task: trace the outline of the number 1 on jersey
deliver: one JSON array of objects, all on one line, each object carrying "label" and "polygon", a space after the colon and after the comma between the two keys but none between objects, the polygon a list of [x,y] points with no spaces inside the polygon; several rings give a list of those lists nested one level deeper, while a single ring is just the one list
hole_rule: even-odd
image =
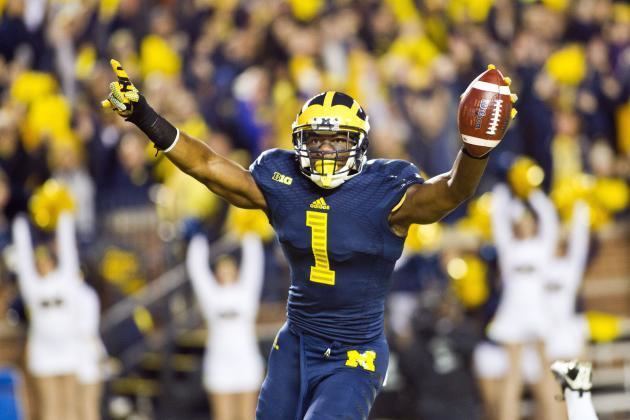
[{"label": "number 1 on jersey", "polygon": [[327,220],[328,214],[326,213],[311,211],[306,211],[306,225],[311,228],[312,238],[312,249],[315,261],[315,265],[311,266],[310,277],[310,281],[324,284],[334,286],[335,282],[335,272],[330,269],[329,261],[327,253]]}]

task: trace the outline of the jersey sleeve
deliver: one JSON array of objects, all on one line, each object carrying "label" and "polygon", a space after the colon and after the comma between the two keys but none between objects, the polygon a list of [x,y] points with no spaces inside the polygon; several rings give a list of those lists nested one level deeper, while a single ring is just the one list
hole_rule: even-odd
[{"label": "jersey sleeve", "polygon": [[386,169],[385,174],[388,185],[389,193],[387,194],[380,207],[385,211],[388,218],[390,212],[402,201],[409,187],[416,184],[421,184],[425,181],[421,176],[417,167],[412,163],[400,160],[393,160],[385,164]]},{"label": "jersey sleeve", "polygon": [[251,164],[249,169],[256,183],[261,190],[265,198],[269,211],[273,213],[274,207],[274,199],[273,201],[274,190],[273,186],[270,182],[272,179],[274,171],[272,161],[273,161],[275,149],[268,150],[260,154],[258,158]]},{"label": "jersey sleeve", "polygon": [[380,200],[371,214],[376,218],[375,223],[379,226],[384,238],[383,244],[385,254],[394,259],[398,259],[402,250],[402,245],[404,239],[394,234],[391,229],[389,221],[389,217],[393,209],[402,202],[409,187],[416,184],[420,184],[424,182],[423,178],[420,176],[418,168],[410,162],[399,160],[384,161],[384,160],[380,162],[381,167],[377,169],[379,182],[375,182],[372,193],[379,196]]},{"label": "jersey sleeve", "polygon": [[292,159],[293,153],[285,150],[277,149],[271,149],[264,152],[251,164],[249,169],[257,185],[261,190],[265,198],[270,216],[277,212],[281,201],[286,199],[286,187],[293,182],[293,169],[291,168],[295,163]]}]

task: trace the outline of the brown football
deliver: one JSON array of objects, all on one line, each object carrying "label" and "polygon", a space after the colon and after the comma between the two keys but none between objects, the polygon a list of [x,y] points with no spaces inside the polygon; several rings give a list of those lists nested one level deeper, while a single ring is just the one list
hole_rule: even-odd
[{"label": "brown football", "polygon": [[508,127],[511,117],[512,105],[509,86],[500,71],[492,67],[479,75],[468,87],[461,98],[458,111],[458,126],[466,149],[475,156],[481,156],[487,153],[498,144],[503,137]]}]

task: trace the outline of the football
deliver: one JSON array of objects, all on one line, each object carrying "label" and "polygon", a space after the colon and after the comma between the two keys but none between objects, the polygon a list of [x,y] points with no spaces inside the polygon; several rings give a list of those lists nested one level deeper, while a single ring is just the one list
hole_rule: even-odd
[{"label": "football", "polygon": [[477,77],[467,88],[460,100],[458,112],[458,126],[466,150],[471,154],[478,157],[486,154],[500,142],[504,135],[511,119],[512,107],[512,101],[509,83],[497,68],[491,65],[488,69]]}]

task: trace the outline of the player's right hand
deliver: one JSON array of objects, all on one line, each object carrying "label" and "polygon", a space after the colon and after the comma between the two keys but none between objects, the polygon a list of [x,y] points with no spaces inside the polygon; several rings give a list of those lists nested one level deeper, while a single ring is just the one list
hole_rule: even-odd
[{"label": "player's right hand", "polygon": [[130,116],[133,111],[134,105],[137,104],[140,99],[140,95],[138,90],[130,80],[127,74],[120,63],[116,59],[111,59],[110,63],[113,70],[116,75],[117,80],[110,83],[110,93],[107,98],[100,103],[105,108],[110,108],[117,112],[121,116],[126,117]]}]

